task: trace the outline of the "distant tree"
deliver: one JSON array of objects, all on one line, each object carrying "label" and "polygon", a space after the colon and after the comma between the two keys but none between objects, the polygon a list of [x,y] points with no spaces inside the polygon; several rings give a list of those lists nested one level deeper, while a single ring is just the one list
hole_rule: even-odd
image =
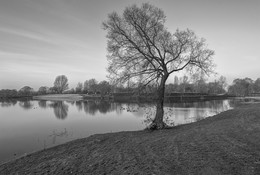
[{"label": "distant tree", "polygon": [[227,86],[227,82],[226,77],[222,76],[221,75],[218,81],[219,86],[220,84],[221,89],[224,89],[224,91]]},{"label": "distant tree", "polygon": [[83,93],[88,93],[89,89],[89,82],[90,81],[86,80],[83,85]]},{"label": "distant tree", "polygon": [[191,77],[193,84],[194,84],[195,92],[200,93],[208,93],[208,84],[206,83],[207,81],[206,77],[205,72],[201,71],[197,71],[199,72],[194,73]]},{"label": "distant tree", "polygon": [[179,80],[178,76],[175,76],[174,79],[174,83],[175,85],[179,85]]},{"label": "distant tree", "polygon": [[32,88],[28,86],[26,86],[22,87],[19,91],[19,94],[22,95],[32,95],[33,93],[33,88]]},{"label": "distant tree", "polygon": [[180,84],[178,76],[174,76],[174,83],[169,86],[168,89],[169,90],[171,91],[169,92],[179,92],[179,82]]},{"label": "distant tree", "polygon": [[119,83],[115,83],[117,84],[114,84],[113,88],[114,92],[113,90],[114,93],[123,92],[128,92],[129,90],[130,89],[125,89],[123,85],[124,84]]},{"label": "distant tree", "polygon": [[54,82],[54,86],[57,90],[57,92],[61,94],[61,93],[69,88],[68,85],[68,80],[66,76],[64,75],[59,75],[61,76],[57,76]]},{"label": "distant tree", "polygon": [[104,95],[107,94],[111,92],[111,84],[110,86],[109,82],[105,81],[102,81],[98,83],[98,91],[102,94],[100,95]]},{"label": "distant tree", "polygon": [[182,79],[183,91],[184,92],[186,92],[186,89],[189,83],[189,79],[188,76],[184,75]]},{"label": "distant tree", "polygon": [[50,87],[48,91],[46,92],[49,93],[53,94],[58,93],[58,91],[56,87]]},{"label": "distant tree", "polygon": [[166,84],[165,89],[165,91],[166,93],[179,92],[177,91],[178,85],[176,87],[176,84],[170,83],[171,84]]},{"label": "distant tree", "polygon": [[188,76],[184,75],[184,76],[179,78],[179,81],[178,92],[184,93],[187,92],[187,88],[189,84],[189,80],[190,81]]},{"label": "distant tree", "polygon": [[175,33],[170,33],[164,25],[166,20],[164,13],[161,9],[155,7],[145,2],[141,7],[134,5],[127,7],[124,11],[122,16],[115,12],[108,15],[108,20],[102,24],[107,33],[108,43],[108,57],[109,65],[108,67],[109,77],[112,81],[124,83],[131,79],[136,81],[141,78],[142,85],[146,86],[152,82],[158,83],[157,96],[156,114],[150,128],[157,129],[161,129],[166,126],[163,120],[164,112],[163,108],[164,100],[165,85],[168,78],[171,74],[183,70],[191,72],[201,69],[207,73],[212,72],[213,65],[212,61],[213,51],[206,48],[205,39],[201,39],[196,36],[194,32],[188,29],[182,31],[177,29]]},{"label": "distant tree", "polygon": [[234,80],[232,85],[228,88],[228,93],[233,95],[240,96],[246,96],[253,92],[254,82],[253,80],[249,78],[244,78],[246,79],[236,79]]},{"label": "distant tree", "polygon": [[18,96],[18,94],[17,90],[13,89],[14,90],[6,89],[1,89],[0,92],[0,97],[6,98],[9,97],[14,97]]},{"label": "distant tree", "polygon": [[165,91],[166,93],[179,92],[180,89],[178,88],[180,87],[179,84],[179,79],[176,75],[174,78],[174,83],[166,84],[165,89]]},{"label": "distant tree", "polygon": [[210,82],[207,84],[208,90],[208,92],[206,93],[211,94],[217,94],[216,90],[217,91],[216,89],[217,83],[215,80],[214,82]]},{"label": "distant tree", "polygon": [[88,84],[89,90],[90,92],[95,93],[97,90],[98,81],[97,80],[93,78],[93,79],[88,80]]},{"label": "distant tree", "polygon": [[78,82],[77,86],[75,91],[77,92],[75,93],[81,93],[83,90],[83,84],[79,82]]},{"label": "distant tree", "polygon": [[84,93],[95,93],[98,89],[97,90],[98,86],[98,81],[96,79],[92,78],[92,79],[87,80],[84,82],[84,86],[83,89]]},{"label": "distant tree", "polygon": [[189,77],[185,75],[184,74],[182,81],[182,82],[186,84],[189,83]]},{"label": "distant tree", "polygon": [[197,85],[196,83],[197,87],[196,92],[201,93],[207,93],[208,91],[207,83],[206,83],[205,79],[200,79],[197,81]]},{"label": "distant tree", "polygon": [[127,82],[127,91],[130,92],[135,88],[136,88],[136,85],[138,85],[134,82],[130,80],[128,81]]},{"label": "distant tree", "polygon": [[76,92],[77,91],[73,88],[70,89],[63,92],[65,94],[75,94]]},{"label": "distant tree", "polygon": [[254,92],[260,93],[260,78],[259,78],[257,79],[256,79],[253,86],[254,86]]},{"label": "distant tree", "polygon": [[46,86],[41,86],[38,91],[38,94],[44,95],[42,94],[47,94],[49,88]]},{"label": "distant tree", "polygon": [[189,91],[189,93],[193,92],[197,92],[195,90],[195,86],[196,85],[189,83],[185,85],[185,92],[188,93]]},{"label": "distant tree", "polygon": [[244,81],[245,81],[244,85],[246,89],[246,94],[244,95],[250,95],[253,91],[254,81],[250,78],[245,78]]}]

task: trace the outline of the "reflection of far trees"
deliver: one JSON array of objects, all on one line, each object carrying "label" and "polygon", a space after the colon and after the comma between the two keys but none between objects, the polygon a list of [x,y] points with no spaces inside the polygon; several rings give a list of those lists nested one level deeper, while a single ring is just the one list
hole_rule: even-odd
[{"label": "reflection of far trees", "polygon": [[211,101],[207,101],[203,103],[206,103],[202,105],[206,106],[203,108],[207,108],[210,109],[211,114],[208,115],[213,115],[221,112],[224,111],[228,110],[232,108],[230,104],[230,100],[213,100]]},{"label": "reflection of far trees", "polygon": [[[198,102],[182,103],[166,103],[164,107],[164,118],[165,122],[169,125],[172,125],[188,123],[201,120],[209,116],[215,115],[221,112],[228,110],[232,108],[232,105],[230,100],[213,100],[211,101],[202,101]],[[146,107],[139,106],[139,111],[144,111],[144,115],[143,115],[145,118],[144,122],[147,126],[148,125],[152,122],[152,120],[155,115],[155,104],[149,106],[148,104]]]},{"label": "reflection of far trees", "polygon": [[33,104],[28,100],[23,100],[25,101],[20,101],[19,104],[19,106],[26,110],[32,109],[33,108]]},{"label": "reflection of far trees", "polygon": [[221,111],[225,110],[230,109],[230,101],[228,100],[213,100],[209,101],[203,101],[197,102],[181,103],[166,103],[165,106],[167,107],[184,108],[202,108],[219,109],[217,110]]},{"label": "reflection of far trees", "polygon": [[17,100],[13,99],[4,99],[2,100],[1,98],[0,103],[1,107],[5,107],[14,106],[17,102]]},{"label": "reflection of far trees", "polygon": [[83,109],[83,105],[82,101],[76,101],[75,103],[78,110],[79,111],[81,111]]},{"label": "reflection of far trees", "polygon": [[[174,110],[173,114],[176,116],[179,116],[181,112],[182,113],[181,116],[183,116],[184,120],[189,123],[189,122],[198,121],[210,116],[212,116],[224,111],[228,110],[232,108],[230,104],[230,100],[213,100],[211,101],[207,101],[190,103],[181,105],[183,104],[172,104]],[[183,107],[184,105],[185,107],[185,108]],[[174,108],[178,108],[176,109],[174,109]]]},{"label": "reflection of far trees", "polygon": [[148,114],[148,110],[150,111],[151,106],[152,106],[154,105],[143,103],[138,103],[140,104],[134,103],[125,103],[127,104],[123,104],[121,107],[121,110],[125,110],[127,112],[131,112],[134,116],[139,117],[143,117],[147,112]]},{"label": "reflection of far trees", "polygon": [[74,105],[76,101],[65,101],[70,104],[71,104],[72,107]]},{"label": "reflection of far trees", "polygon": [[117,107],[115,104],[108,101],[105,101],[102,100],[98,101],[81,101],[76,103],[77,107],[78,105],[78,110],[83,103],[84,110],[86,114],[89,114],[94,115],[98,112],[105,114],[109,112],[115,111]]},{"label": "reflection of far trees", "polygon": [[108,112],[112,111],[110,103],[106,101],[100,101],[102,102],[98,103],[99,108],[99,112],[104,114]]},{"label": "reflection of far trees", "polygon": [[[122,114],[123,111],[121,109],[123,104],[121,103],[111,103],[111,109],[113,109],[114,112],[115,110],[116,114]],[[112,111],[112,110],[111,110],[111,111]]]},{"label": "reflection of far trees", "polygon": [[62,101],[54,101],[56,102],[52,102],[49,106],[54,109],[54,113],[57,118],[60,119],[65,119],[67,117],[68,113],[69,106]]},{"label": "reflection of far trees", "polygon": [[42,108],[45,109],[49,106],[47,106],[47,101],[45,100],[42,100],[38,101],[39,108],[40,107]]}]

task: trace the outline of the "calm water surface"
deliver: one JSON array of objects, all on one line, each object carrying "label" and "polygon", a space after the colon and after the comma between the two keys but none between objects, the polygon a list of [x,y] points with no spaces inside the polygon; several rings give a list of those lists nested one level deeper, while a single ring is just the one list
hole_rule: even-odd
[{"label": "calm water surface", "polygon": [[[119,103],[115,103],[103,101],[77,101],[73,102],[67,101],[50,101],[28,100],[10,100],[8,101],[0,101],[0,164],[4,162],[27,154],[39,150],[47,148],[79,138],[86,137],[93,134],[100,133],[139,130],[143,129],[148,125],[155,113],[155,107],[153,104]],[[165,104],[165,117],[168,123],[172,125],[178,125],[197,121],[202,119],[233,108],[234,105],[232,100],[219,100],[214,101],[187,103],[177,103]]]}]

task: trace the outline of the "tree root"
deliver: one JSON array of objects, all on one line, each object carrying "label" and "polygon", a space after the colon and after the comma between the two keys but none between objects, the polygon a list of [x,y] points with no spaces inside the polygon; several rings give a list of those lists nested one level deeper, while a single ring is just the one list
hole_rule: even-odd
[{"label": "tree root", "polygon": [[160,130],[165,129],[170,127],[165,123],[163,122],[157,123],[159,122],[152,122],[148,127],[147,129],[150,130]]}]

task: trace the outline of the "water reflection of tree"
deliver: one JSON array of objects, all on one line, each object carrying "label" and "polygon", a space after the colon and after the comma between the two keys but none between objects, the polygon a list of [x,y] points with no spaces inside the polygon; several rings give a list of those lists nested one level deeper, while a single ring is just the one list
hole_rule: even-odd
[{"label": "water reflection of tree", "polygon": [[193,102],[189,102],[173,103],[166,103],[165,106],[169,107],[186,108],[217,108],[223,106],[223,100],[214,100],[210,101],[205,101]]},{"label": "water reflection of tree", "polygon": [[5,107],[14,106],[17,102],[17,100],[13,99],[1,99],[0,102],[1,107]]},{"label": "water reflection of tree", "polygon": [[[209,116],[215,115],[223,111],[225,111],[232,108],[230,104],[229,100],[214,100],[210,101],[189,102],[185,103],[166,103],[164,106],[164,122],[171,126],[178,124],[181,124],[188,123],[201,120]],[[155,115],[155,104],[123,104],[121,108],[122,109],[132,113],[136,116],[138,117],[140,116],[145,118],[143,122],[144,124],[148,126],[152,122]]]},{"label": "water reflection of tree", "polygon": [[72,107],[74,105],[76,101],[66,101],[66,102],[71,104]]},{"label": "water reflection of tree", "polygon": [[40,107],[44,109],[48,108],[47,107],[47,101],[43,100],[42,100],[38,101],[39,108]]},{"label": "water reflection of tree", "polygon": [[69,106],[62,101],[54,101],[56,102],[52,102],[49,106],[53,108],[54,109],[54,113],[57,118],[60,119],[65,119],[67,117],[68,113]]},{"label": "water reflection of tree", "polygon": [[101,101],[99,104],[99,109],[100,113],[103,113],[104,114],[113,110],[111,107],[111,103],[110,103],[107,101]]},{"label": "water reflection of tree", "polygon": [[121,103],[112,103],[111,106],[113,110],[114,108],[117,114],[122,114],[122,109],[121,111],[122,105]]},{"label": "water reflection of tree", "polygon": [[83,109],[83,105],[82,101],[76,101],[76,103],[75,103],[78,110],[79,111],[81,111]]},{"label": "water reflection of tree", "polygon": [[127,112],[131,112],[134,116],[139,117],[143,117],[147,111],[146,109],[150,107],[151,105],[152,104],[140,103],[123,103],[125,104],[121,104],[121,111],[125,110]]},{"label": "water reflection of tree", "polygon": [[[144,119],[143,122],[146,126],[151,126],[149,125],[153,122],[156,112],[156,106],[155,104],[153,105],[150,104],[150,105],[143,106],[139,108],[139,110],[143,110],[144,111],[143,114]],[[169,126],[174,126],[174,121],[172,117],[174,112],[174,108],[166,107],[164,107],[164,117],[163,121]]]},{"label": "water reflection of tree", "polygon": [[33,108],[33,104],[28,100],[23,100],[25,101],[20,101],[19,104],[19,106],[26,110],[32,109]]},{"label": "water reflection of tree", "polygon": [[[108,101],[105,101],[102,100],[98,101],[82,101],[83,107],[84,105],[84,110],[86,114],[94,115],[98,112],[105,114],[109,112],[115,111],[117,108],[117,106],[115,104]],[[80,106],[80,104],[78,101],[78,106]],[[77,106],[77,103],[76,104]]]}]

